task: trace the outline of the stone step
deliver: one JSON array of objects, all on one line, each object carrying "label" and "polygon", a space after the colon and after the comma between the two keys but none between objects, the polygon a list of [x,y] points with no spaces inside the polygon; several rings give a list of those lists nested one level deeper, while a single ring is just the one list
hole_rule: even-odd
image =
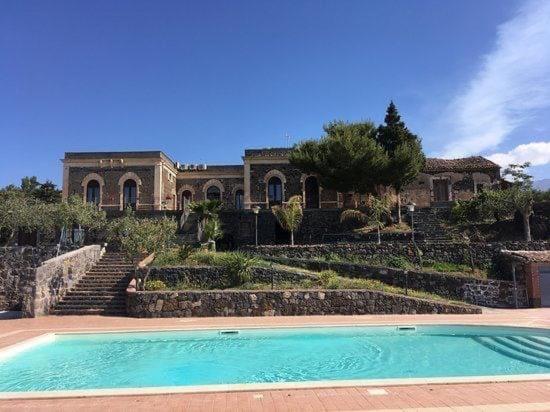
[{"label": "stone step", "polygon": [[129,283],[131,278],[109,278],[106,277],[102,278],[87,278],[89,279],[84,278],[79,281],[74,287],[78,287],[82,285],[90,285],[94,284],[98,285],[105,284],[127,284]]},{"label": "stone step", "polygon": [[92,307],[101,306],[124,306],[126,303],[126,299],[123,297],[114,297],[116,298],[108,297],[88,297],[85,299],[80,299],[75,297],[75,298],[64,299],[58,306],[60,308],[76,305],[79,306],[88,306]]},{"label": "stone step", "polygon": [[97,309],[62,309],[64,310],[57,309],[53,309],[50,313],[54,315],[62,316],[75,315],[83,315],[81,316],[90,315],[108,315],[117,316],[115,315],[124,316],[127,314],[126,309],[122,310]]},{"label": "stone step", "polygon": [[86,294],[91,294],[95,293],[99,294],[106,293],[125,293],[127,285],[121,286],[116,285],[114,286],[104,286],[86,287],[82,287],[77,289],[75,288],[68,292],[67,293],[68,296],[70,293],[79,294],[79,293]]},{"label": "stone step", "polygon": [[87,282],[82,282],[75,286],[72,290],[87,289],[94,289],[98,287],[103,287],[118,288],[122,289],[127,287],[130,281],[89,281]]},{"label": "stone step", "polygon": [[118,297],[126,298],[126,293],[122,290],[108,291],[104,292],[92,290],[90,291],[72,291],[67,293],[64,297],[64,299],[69,298],[78,298],[85,299],[89,297],[91,298],[100,297],[109,297],[113,298]]},{"label": "stone step", "polygon": [[116,302],[111,304],[107,302],[93,302],[89,303],[83,302],[62,302],[56,306],[56,309],[72,310],[73,309],[79,310],[82,309],[100,309],[121,310],[125,310],[126,306],[125,302],[123,303]]}]

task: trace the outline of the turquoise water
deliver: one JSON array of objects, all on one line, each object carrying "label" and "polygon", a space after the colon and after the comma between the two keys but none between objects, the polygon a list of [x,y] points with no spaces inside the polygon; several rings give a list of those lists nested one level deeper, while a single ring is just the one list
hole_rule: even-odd
[{"label": "turquoise water", "polygon": [[142,387],[219,384],[384,378],[439,377],[550,373],[550,331],[532,329],[448,326],[419,326],[416,330],[400,331],[395,327],[349,327],[240,330],[238,334],[225,335],[217,331],[196,331],[136,333],[119,333],[56,335],[54,341],[42,343],[0,361],[0,392]]}]

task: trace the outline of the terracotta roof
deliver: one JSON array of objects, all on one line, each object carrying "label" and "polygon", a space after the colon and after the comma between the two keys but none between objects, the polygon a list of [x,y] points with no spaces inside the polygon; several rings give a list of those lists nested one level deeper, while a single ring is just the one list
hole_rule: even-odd
[{"label": "terracotta roof", "polygon": [[272,148],[250,149],[245,149],[245,157],[253,156],[270,157],[284,157],[289,155],[293,148],[286,148],[280,147],[278,148]]},{"label": "terracotta roof", "polygon": [[538,263],[550,263],[550,250],[540,251],[514,251],[504,250],[501,252],[524,261]]},{"label": "terracotta roof", "polygon": [[427,157],[424,172],[430,173],[437,172],[451,172],[455,171],[457,172],[474,171],[491,170],[500,169],[499,165],[481,156],[474,156],[470,157],[454,159],[428,158]]}]

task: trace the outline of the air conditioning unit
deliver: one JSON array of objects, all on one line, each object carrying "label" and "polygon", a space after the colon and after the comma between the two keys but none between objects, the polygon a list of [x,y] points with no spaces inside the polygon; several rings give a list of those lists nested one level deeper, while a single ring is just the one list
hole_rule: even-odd
[{"label": "air conditioning unit", "polygon": [[175,165],[176,169],[179,169],[177,170],[181,169],[181,164],[178,162],[176,162]]},{"label": "air conditioning unit", "polygon": [[197,167],[198,170],[206,170],[206,164],[198,164]]}]

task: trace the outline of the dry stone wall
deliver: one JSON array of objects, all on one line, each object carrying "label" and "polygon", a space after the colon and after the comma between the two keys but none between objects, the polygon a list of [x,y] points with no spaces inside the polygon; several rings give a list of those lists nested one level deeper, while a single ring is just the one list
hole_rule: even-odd
[{"label": "dry stone wall", "polygon": [[15,311],[21,310],[24,294],[24,290],[33,282],[35,268],[40,265],[43,261],[47,260],[54,256],[56,252],[56,247],[43,246],[45,247],[4,247],[0,248],[0,310]]},{"label": "dry stone wall", "polygon": [[475,306],[450,304],[367,290],[294,290],[290,291],[187,291],[165,292],[128,292],[128,315],[135,317],[203,317],[236,316],[280,316],[323,315],[392,314],[458,313],[463,314],[472,314],[481,313],[481,309]]},{"label": "dry stone wall", "polygon": [[[379,244],[368,242],[343,242],[339,243],[308,245],[279,245],[245,246],[240,249],[264,256],[273,256],[293,258],[316,259],[321,259],[331,256],[337,256],[345,260],[360,257],[367,259],[373,257],[384,257],[403,256],[409,259],[414,259],[414,249],[411,242],[388,242]],[[550,241],[521,242],[517,241],[508,242],[478,243],[467,244],[455,242],[417,242],[418,246],[423,254],[423,259],[429,259],[435,261],[469,265],[472,258],[476,267],[490,267],[502,249],[513,250],[550,250]],[[507,278],[509,274],[503,272],[501,278]]]},{"label": "dry stone wall", "polygon": [[102,253],[102,248],[98,245],[89,245],[81,248],[50,259],[44,262],[32,271],[32,275],[28,283],[23,290],[22,313],[22,317],[33,317],[47,315],[49,311],[61,298],[100,258]]},{"label": "dry stone wall", "polygon": [[[181,282],[192,285],[196,285],[206,289],[222,288],[226,287],[228,283],[227,277],[222,268],[209,266],[179,266],[175,267],[163,267],[159,268],[155,267],[151,268],[149,275],[149,280],[162,280],[167,286],[172,287]],[[251,275],[251,281],[258,283],[264,283],[269,284],[272,280],[275,282],[298,282],[305,279],[314,279],[314,277],[305,274],[292,271],[266,267],[253,267]]]},{"label": "dry stone wall", "polygon": [[528,307],[527,291],[524,282],[518,282],[515,290],[512,282],[493,279],[486,280],[448,274],[410,270],[405,270],[342,262],[325,262],[316,260],[264,257],[278,263],[318,271],[331,269],[343,276],[358,278],[379,280],[390,285],[434,293],[452,300],[459,300],[478,305],[490,307],[515,307],[516,295],[519,307]]}]

